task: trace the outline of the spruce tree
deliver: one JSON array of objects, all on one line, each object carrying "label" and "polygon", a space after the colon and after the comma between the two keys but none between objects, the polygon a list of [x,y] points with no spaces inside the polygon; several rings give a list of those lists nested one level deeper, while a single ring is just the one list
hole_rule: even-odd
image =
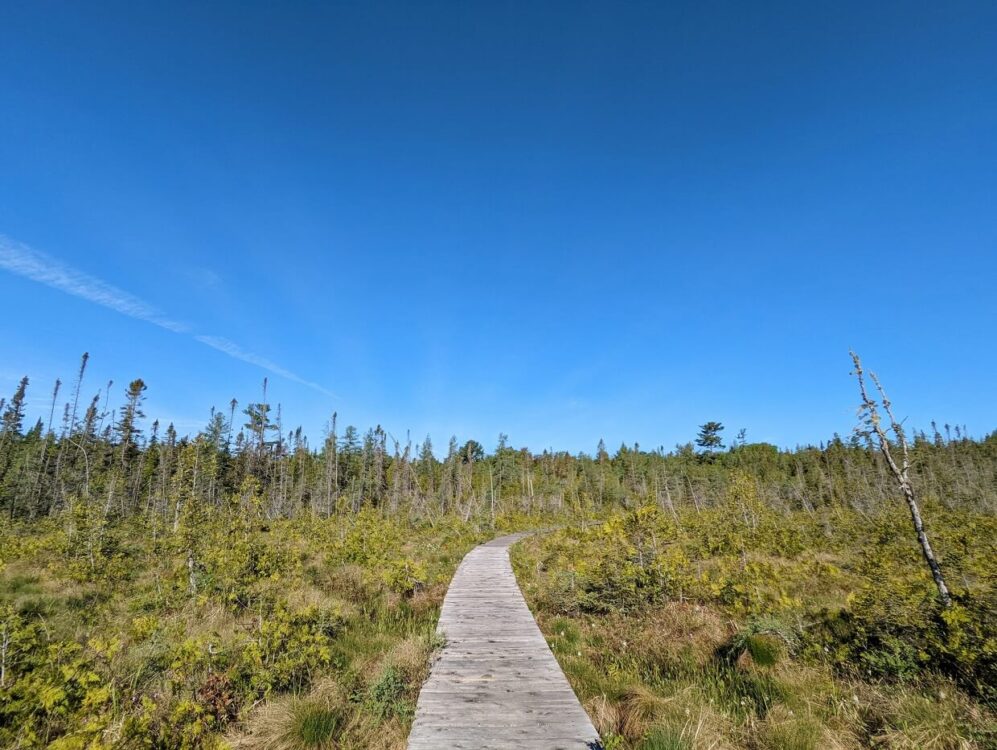
[{"label": "spruce tree", "polygon": [[710,421],[701,426],[696,441],[696,445],[703,449],[703,453],[711,453],[716,450],[722,450],[724,446],[720,433],[724,430],[724,426],[720,422]]},{"label": "spruce tree", "polygon": [[[0,492],[8,494],[5,482],[11,466],[14,461],[14,447],[20,437],[23,426],[25,394],[29,381],[27,377],[23,377],[10,401],[3,410],[0,420]],[[9,517],[13,519],[15,507],[15,492],[9,492],[8,504]]]}]

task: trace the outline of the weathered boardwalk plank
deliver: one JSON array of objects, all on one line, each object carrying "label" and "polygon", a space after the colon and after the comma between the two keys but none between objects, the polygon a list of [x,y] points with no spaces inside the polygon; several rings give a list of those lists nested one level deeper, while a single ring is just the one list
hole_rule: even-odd
[{"label": "weathered boardwalk plank", "polygon": [[460,564],[443,603],[438,629],[447,642],[420,694],[408,745],[409,750],[593,750],[601,747],[597,733],[562,672],[526,604],[514,576],[509,558],[509,548],[522,534],[498,538],[471,551]]}]

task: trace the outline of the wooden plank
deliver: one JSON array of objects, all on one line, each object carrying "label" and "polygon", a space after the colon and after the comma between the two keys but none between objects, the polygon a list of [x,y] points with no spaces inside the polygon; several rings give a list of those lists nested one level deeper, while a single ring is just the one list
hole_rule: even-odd
[{"label": "wooden plank", "polygon": [[509,557],[509,546],[524,536],[520,534],[497,538],[469,552],[458,568],[443,603],[438,629],[447,642],[421,691],[408,744],[409,750],[594,750],[602,747],[597,732],[577,699],[528,608],[515,579]]}]

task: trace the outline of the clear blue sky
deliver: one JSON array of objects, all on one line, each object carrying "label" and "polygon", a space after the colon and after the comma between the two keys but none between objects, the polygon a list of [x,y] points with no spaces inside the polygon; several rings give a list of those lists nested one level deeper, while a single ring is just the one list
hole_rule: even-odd
[{"label": "clear blue sky", "polygon": [[847,350],[853,346],[885,380],[899,409],[918,427],[935,417],[983,434],[997,427],[997,3],[808,3],[1,3],[0,15],[0,387],[8,397],[20,374],[32,377],[32,406],[39,414],[56,375],[69,383],[84,349],[93,356],[85,395],[114,378],[113,404],[136,375],[149,383],[147,412],[187,431],[204,424],[211,406],[256,399],[265,374],[290,426],[302,424],[315,445],[332,410],[345,422],[432,437],[439,449],[453,433],[493,446],[500,430],[515,444],[591,451],[599,438],[672,447],[710,418],[780,445],[814,442],[853,427],[856,396]]}]

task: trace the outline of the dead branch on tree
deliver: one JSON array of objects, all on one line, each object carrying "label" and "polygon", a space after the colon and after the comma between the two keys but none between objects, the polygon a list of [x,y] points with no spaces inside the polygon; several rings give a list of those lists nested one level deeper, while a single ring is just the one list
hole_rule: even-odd
[{"label": "dead branch on tree", "polygon": [[865,384],[864,373],[859,356],[854,352],[850,352],[853,361],[862,399],[860,413],[871,434],[875,436],[878,447],[898,484],[909,508],[912,520],[922,552],[938,591],[942,604],[946,607],[951,606],[951,596],[925,531],[921,514],[910,479],[910,463],[908,443],[902,426],[894,416],[891,403],[881,383],[875,373],[870,372],[869,376],[879,393],[882,405],[901,450],[899,465],[893,455],[889,439],[883,427],[877,402],[869,396]]}]

